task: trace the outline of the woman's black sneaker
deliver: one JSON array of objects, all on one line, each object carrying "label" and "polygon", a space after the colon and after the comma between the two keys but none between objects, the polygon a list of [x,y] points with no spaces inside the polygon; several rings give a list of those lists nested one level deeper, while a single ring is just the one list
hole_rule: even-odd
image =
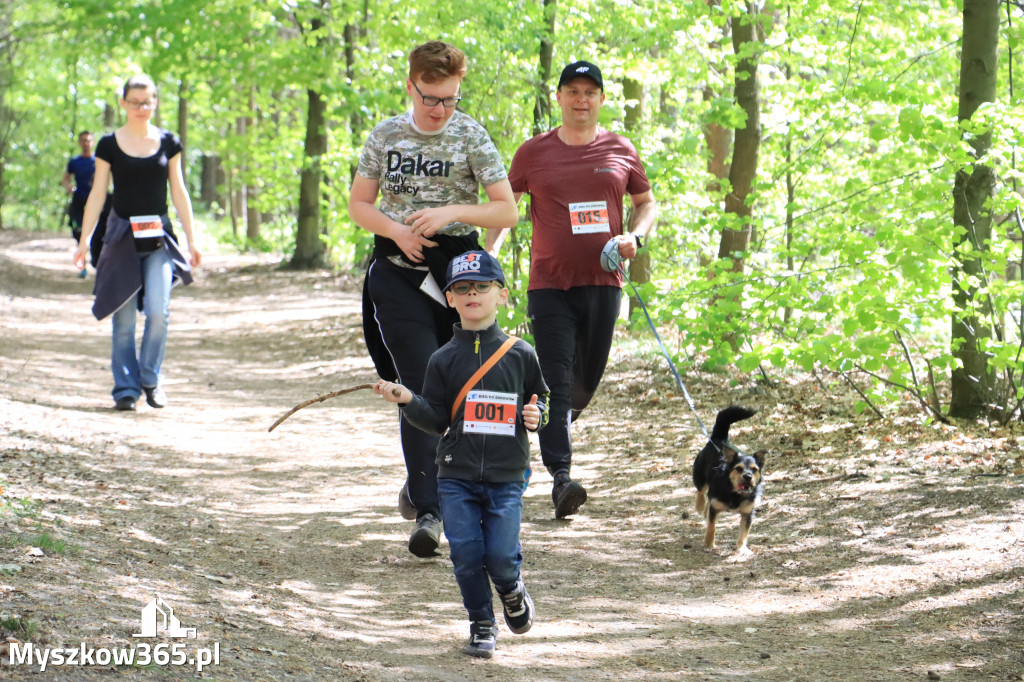
[{"label": "woman's black sneaker", "polygon": [[143,387],[146,396],[147,402],[152,408],[162,408],[166,406],[167,402],[167,397],[162,388],[159,385],[154,387]]},{"label": "woman's black sneaker", "polygon": [[115,409],[119,411],[136,411],[136,399],[129,397],[123,397],[115,400]]}]

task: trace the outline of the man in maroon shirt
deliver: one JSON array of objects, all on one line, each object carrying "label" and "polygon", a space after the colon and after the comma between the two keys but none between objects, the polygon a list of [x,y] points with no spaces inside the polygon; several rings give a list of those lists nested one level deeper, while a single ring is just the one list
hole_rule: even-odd
[{"label": "man in maroon shirt", "polygon": [[[552,497],[557,519],[573,514],[587,499],[586,489],[569,476],[572,452],[569,427],[589,403],[603,375],[621,305],[622,274],[601,268],[601,251],[611,238],[617,240],[619,255],[626,260],[635,256],[656,221],[657,210],[651,187],[634,146],[628,139],[598,127],[598,116],[605,99],[600,68],[584,60],[567,65],[561,73],[556,95],[562,114],[562,126],[526,141],[513,157],[509,177],[517,202],[524,193],[530,194],[530,212],[533,228],[528,303],[536,348],[545,380],[551,389],[549,427],[539,433],[542,461],[554,479]],[[623,229],[623,195],[629,195],[633,207],[627,231]]]}]

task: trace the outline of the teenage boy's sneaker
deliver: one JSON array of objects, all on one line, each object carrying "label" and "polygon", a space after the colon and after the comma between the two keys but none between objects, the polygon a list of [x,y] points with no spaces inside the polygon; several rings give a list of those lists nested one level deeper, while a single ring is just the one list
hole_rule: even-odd
[{"label": "teenage boy's sneaker", "polygon": [[416,520],[417,515],[417,511],[411,500],[408,487],[408,479],[400,491],[398,499],[398,508],[403,519],[408,520]]},{"label": "teenage boy's sneaker", "polygon": [[410,552],[421,558],[429,558],[441,555],[437,550],[440,543],[440,537],[442,530],[442,521],[428,512],[417,521],[417,527],[410,536],[408,548]]},{"label": "teenage boy's sneaker", "polygon": [[571,479],[567,473],[559,473],[555,478],[552,493],[552,498],[555,509],[555,518],[562,518],[574,514],[587,499],[587,493],[584,487]]},{"label": "teenage boy's sneaker", "polygon": [[496,645],[497,634],[498,630],[494,623],[489,621],[477,621],[471,622],[470,629],[470,636],[466,645],[462,650],[463,653],[471,656],[483,658],[492,658]]},{"label": "teenage boy's sneaker", "polygon": [[499,595],[504,607],[504,619],[510,631],[516,634],[522,634],[528,632],[532,627],[534,616],[534,604],[526,589],[523,581],[520,577],[514,590],[510,594]]}]

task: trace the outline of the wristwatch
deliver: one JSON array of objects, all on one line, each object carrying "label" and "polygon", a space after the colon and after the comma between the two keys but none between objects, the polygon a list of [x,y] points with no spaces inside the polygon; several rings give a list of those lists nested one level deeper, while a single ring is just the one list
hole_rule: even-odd
[{"label": "wristwatch", "polygon": [[638,250],[643,248],[645,244],[644,238],[641,234],[637,233],[631,233],[635,240],[636,244]]}]

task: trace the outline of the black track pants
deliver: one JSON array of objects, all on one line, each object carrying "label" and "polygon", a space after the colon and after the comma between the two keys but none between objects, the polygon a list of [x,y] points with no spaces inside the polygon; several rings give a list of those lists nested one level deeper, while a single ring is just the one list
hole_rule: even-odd
[{"label": "black track pants", "polygon": [[570,468],[572,451],[570,425],[590,402],[601,380],[610,351],[615,325],[620,312],[621,288],[605,286],[586,286],[573,288],[566,291],[547,289],[528,292],[528,311],[532,322],[535,344],[544,378],[550,389],[550,424],[538,433],[543,463],[551,473]]},{"label": "black track pants", "polygon": [[[454,310],[442,306],[418,289],[426,276],[425,271],[402,268],[379,258],[371,266],[367,275],[369,292],[373,305],[375,319],[398,373],[398,381],[416,394],[421,394],[427,364],[431,354],[452,337],[452,324],[458,319]],[[400,417],[400,436],[409,482],[409,495],[420,517],[427,512],[441,518],[437,489],[437,466],[435,462],[438,437],[424,433]]]}]

